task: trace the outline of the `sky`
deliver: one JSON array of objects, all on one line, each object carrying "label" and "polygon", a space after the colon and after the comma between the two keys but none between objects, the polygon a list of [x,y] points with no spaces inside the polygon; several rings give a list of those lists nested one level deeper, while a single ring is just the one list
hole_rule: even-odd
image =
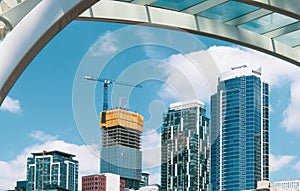
[{"label": "sky", "polygon": [[215,92],[217,77],[220,73],[227,71],[234,66],[247,65],[253,68],[263,67],[263,79],[270,84],[270,165],[272,181],[296,179],[300,179],[300,152],[298,144],[300,135],[300,68],[276,58],[253,50],[223,41],[177,31],[173,31],[142,26],[134,26],[122,24],[80,21],[73,21],[66,28],[53,38],[31,63],[18,80],[11,90],[0,108],[0,126],[2,130],[0,137],[0,190],[13,189],[16,181],[26,179],[26,158],[31,156],[32,152],[58,150],[75,154],[79,164],[79,189],[81,189],[81,176],[99,173],[99,152],[101,140],[101,134],[99,126],[99,113],[102,108],[102,84],[83,80],[84,75],[138,84],[143,88],[130,88],[116,85],[109,88],[109,108],[122,106],[143,115],[145,120],[144,130],[142,138],[143,162],[144,171],[150,172],[150,183],[159,183],[160,155],[160,129],[162,118],[170,103],[188,99],[197,99],[205,103],[208,117],[210,106],[210,95]]}]

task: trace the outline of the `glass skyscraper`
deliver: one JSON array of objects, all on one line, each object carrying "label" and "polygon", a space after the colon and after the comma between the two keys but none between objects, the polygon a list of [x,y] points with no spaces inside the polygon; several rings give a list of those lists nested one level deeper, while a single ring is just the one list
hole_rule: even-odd
[{"label": "glass skyscraper", "polygon": [[162,190],[167,191],[194,191],[209,190],[209,124],[209,120],[206,116],[206,111],[203,103],[196,101],[186,101],[171,104],[167,113],[164,114],[161,138],[161,182]]},{"label": "glass skyscraper", "polygon": [[103,111],[100,115],[100,125],[102,132],[102,145],[101,152],[100,169],[100,173],[112,173],[120,175],[121,178],[125,180],[126,188],[130,188],[139,189],[140,184],[142,175],[142,162],[141,141],[141,134],[143,131],[143,117],[139,114],[122,109],[112,109],[114,110]]},{"label": "glass skyscraper", "polygon": [[235,191],[255,189],[258,180],[269,180],[269,103],[268,99],[269,95],[268,84],[262,81],[261,76],[261,69],[257,70],[253,70],[245,66],[241,66],[233,68],[220,76],[216,94],[212,95],[211,100],[211,189],[214,191],[222,190],[223,191]]},{"label": "glass skyscraper", "polygon": [[75,155],[70,154],[58,151],[52,151],[48,152],[44,151],[39,153],[32,153],[32,157],[27,158],[27,191],[31,191],[35,190],[39,191],[51,189],[55,187],[72,191],[78,191],[78,161],[74,160]]}]

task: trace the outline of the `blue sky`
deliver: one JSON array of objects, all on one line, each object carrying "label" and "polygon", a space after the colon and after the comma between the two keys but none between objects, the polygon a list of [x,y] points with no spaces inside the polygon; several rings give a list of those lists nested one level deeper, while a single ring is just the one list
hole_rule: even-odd
[{"label": "blue sky", "polygon": [[195,68],[195,62],[210,63],[217,67],[219,71],[225,71],[233,66],[247,64],[252,67],[262,66],[264,77],[271,85],[270,100],[271,109],[270,116],[270,142],[271,180],[300,179],[300,152],[298,148],[300,133],[300,85],[299,68],[275,58],[252,50],[222,41],[175,31],[171,31],[146,27],[109,23],[74,21],[56,36],[39,54],[32,62],[19,79],[8,95],[0,110],[0,125],[3,131],[0,135],[1,144],[0,155],[0,190],[14,188],[15,180],[26,179],[26,159],[31,152],[56,149],[76,154],[80,164],[80,175],[99,172],[99,151],[100,133],[98,121],[98,115],[102,107],[102,84],[96,84],[82,80],[84,75],[113,79],[141,84],[144,88],[138,89],[129,89],[122,86],[110,88],[110,97],[114,108],[118,106],[120,97],[125,96],[122,106],[128,105],[130,110],[140,112],[145,118],[145,127],[143,139],[144,160],[143,164],[147,171],[151,172],[150,178],[153,183],[159,181],[159,130],[161,119],[161,114],[166,111],[169,103],[185,99],[197,98],[206,103],[209,112],[209,96],[213,84],[208,78],[214,74]]}]

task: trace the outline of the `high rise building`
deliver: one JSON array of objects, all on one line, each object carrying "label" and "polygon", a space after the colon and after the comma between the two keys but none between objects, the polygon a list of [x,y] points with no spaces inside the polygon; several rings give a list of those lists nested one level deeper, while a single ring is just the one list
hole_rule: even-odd
[{"label": "high rise building", "polygon": [[214,191],[218,190],[227,191],[235,191],[255,189],[258,181],[269,179],[269,116],[269,103],[268,99],[269,95],[268,84],[262,81],[261,74],[261,69],[257,70],[253,70],[245,66],[236,67],[225,73],[220,75],[216,94],[212,95],[211,100],[211,189]]},{"label": "high rise building", "polygon": [[194,191],[209,190],[209,156],[210,152],[209,149],[210,145],[209,140],[209,120],[206,116],[206,112],[204,103],[197,101],[185,101],[171,104],[167,113],[165,115],[164,113],[161,140],[161,188],[165,191],[175,191],[179,190]]},{"label": "high rise building", "polygon": [[141,134],[143,130],[143,117],[139,114],[122,109],[115,109],[101,112],[100,117],[100,125],[102,132],[102,145],[101,152],[100,169],[100,173],[111,173],[120,175],[122,179],[125,179],[126,183],[126,188],[131,188],[138,189],[140,184],[142,172],[142,162],[141,141]]},{"label": "high rise building", "polygon": [[32,153],[32,157],[27,158],[27,191],[38,190],[43,190],[52,189],[53,187],[70,190],[71,191],[78,191],[78,161],[74,160],[75,155],[70,154],[58,151],[54,151],[46,152],[44,151],[39,153]]},{"label": "high rise building", "polygon": [[119,175],[109,173],[105,173],[100,175],[99,174],[93,175],[83,176],[82,179],[82,191],[125,191],[125,180],[121,179]]}]

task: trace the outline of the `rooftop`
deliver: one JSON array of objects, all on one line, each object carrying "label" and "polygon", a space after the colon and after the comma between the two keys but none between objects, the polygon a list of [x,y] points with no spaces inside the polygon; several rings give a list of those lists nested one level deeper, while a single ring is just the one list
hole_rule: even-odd
[{"label": "rooftop", "polygon": [[49,155],[56,155],[54,154],[69,158],[72,158],[76,156],[77,155],[70,154],[63,152],[55,150],[53,151],[46,151],[35,153],[30,153],[34,156],[38,156]]},{"label": "rooftop", "polygon": [[170,104],[170,109],[179,110],[195,107],[198,107],[205,108],[205,104],[203,102],[196,100],[185,100],[187,101],[183,101]]},{"label": "rooftop", "polygon": [[246,65],[241,65],[243,66],[233,67],[232,66],[231,70],[225,72],[220,75],[219,80],[220,81],[224,81],[232,78],[244,76],[249,76],[253,75],[258,77],[261,78],[262,71],[261,67],[257,69],[255,69],[251,68]]}]

